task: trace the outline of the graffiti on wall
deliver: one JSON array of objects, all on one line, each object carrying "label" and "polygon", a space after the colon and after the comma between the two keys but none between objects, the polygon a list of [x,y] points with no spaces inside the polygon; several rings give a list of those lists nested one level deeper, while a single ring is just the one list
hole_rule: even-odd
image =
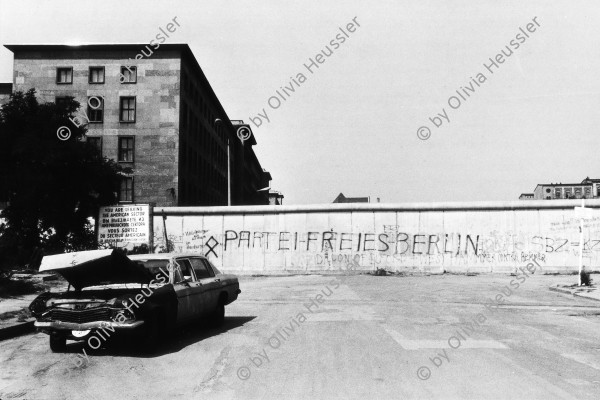
[{"label": "graffiti on wall", "polygon": [[[410,262],[412,258],[415,263],[442,263],[448,259],[466,260],[483,264],[526,262],[537,260],[545,262],[548,254],[559,253],[579,254],[579,249],[581,245],[585,254],[600,251],[600,239],[586,238],[583,243],[579,243],[578,236],[566,237],[553,237],[492,231],[486,234],[474,233],[417,233],[403,232],[398,226],[384,225],[381,232],[346,232],[333,230],[300,232],[296,231],[259,231],[226,229],[223,233],[212,232],[208,230],[184,230],[181,235],[169,235],[169,239],[175,244],[175,250],[200,252],[206,256],[215,259],[221,258],[227,254],[243,251],[264,254],[284,252],[290,254],[290,260],[293,265],[327,265],[348,262],[353,255],[359,255],[361,264],[370,265],[384,265]],[[161,241],[161,232],[157,231],[154,241]]]}]

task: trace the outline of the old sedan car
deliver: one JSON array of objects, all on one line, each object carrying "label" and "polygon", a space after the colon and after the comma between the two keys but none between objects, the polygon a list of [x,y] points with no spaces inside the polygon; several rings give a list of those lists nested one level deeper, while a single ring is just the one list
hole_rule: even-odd
[{"label": "old sedan car", "polygon": [[158,344],[158,338],[180,325],[206,317],[216,326],[224,321],[225,306],[236,300],[240,291],[237,277],[229,274],[223,274],[202,255],[168,253],[125,256],[120,250],[97,250],[70,253],[44,257],[39,271],[52,271],[60,274],[70,283],[67,291],[60,293],[45,292],[38,296],[29,307],[36,320],[35,325],[39,330],[48,334],[52,351],[59,352],[66,348],[66,340],[85,341],[96,333],[103,338],[113,332],[120,334],[129,333],[140,334],[144,339],[141,343],[150,351]]}]

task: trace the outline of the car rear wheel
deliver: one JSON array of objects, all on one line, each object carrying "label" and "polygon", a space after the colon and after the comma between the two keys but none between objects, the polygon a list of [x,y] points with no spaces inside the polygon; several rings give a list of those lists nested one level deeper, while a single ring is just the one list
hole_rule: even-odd
[{"label": "car rear wheel", "polygon": [[51,333],[49,336],[49,341],[50,349],[54,352],[64,352],[66,349],[66,337],[63,335]]}]

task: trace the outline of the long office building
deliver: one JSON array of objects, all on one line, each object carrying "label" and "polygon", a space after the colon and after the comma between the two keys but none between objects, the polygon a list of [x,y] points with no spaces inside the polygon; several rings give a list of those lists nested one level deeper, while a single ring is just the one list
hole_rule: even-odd
[{"label": "long office building", "polygon": [[[153,203],[160,206],[264,205],[269,204],[269,182],[272,176],[261,167],[252,147],[257,144],[253,134],[246,140],[241,140],[236,133],[240,127],[252,128],[241,121],[231,121],[228,116],[187,44],[164,44],[152,51],[142,44],[94,44],[77,46],[57,45],[5,45],[14,55],[14,72],[12,90],[24,92],[32,88],[36,89],[39,102],[63,102],[71,96],[82,105],[72,124],[87,124],[87,140],[92,141],[104,155],[133,170],[132,174],[123,177],[119,193],[119,201],[123,203]],[[228,181],[231,187],[228,193]]]}]

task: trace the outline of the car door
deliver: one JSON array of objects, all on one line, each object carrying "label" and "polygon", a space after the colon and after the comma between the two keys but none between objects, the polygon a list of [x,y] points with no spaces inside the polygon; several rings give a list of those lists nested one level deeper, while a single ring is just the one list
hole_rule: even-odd
[{"label": "car door", "polygon": [[190,309],[189,318],[195,318],[201,316],[204,308],[203,288],[195,275],[195,273],[189,258],[182,258],[177,259],[178,264],[180,264],[183,275],[184,281],[188,283],[189,287],[188,293]]},{"label": "car door", "polygon": [[202,286],[202,295],[204,303],[204,312],[209,313],[214,311],[217,305],[219,285],[212,270],[205,262],[205,260],[199,257],[195,257],[190,259],[194,270],[198,279],[198,283]]},{"label": "car door", "polygon": [[[180,323],[190,319],[194,316],[194,295],[195,289],[191,286],[189,277],[194,276],[192,274],[190,265],[187,259],[187,264],[178,259],[173,264],[173,287],[176,293],[178,300],[177,322]],[[187,275],[189,279],[185,279]]]}]

